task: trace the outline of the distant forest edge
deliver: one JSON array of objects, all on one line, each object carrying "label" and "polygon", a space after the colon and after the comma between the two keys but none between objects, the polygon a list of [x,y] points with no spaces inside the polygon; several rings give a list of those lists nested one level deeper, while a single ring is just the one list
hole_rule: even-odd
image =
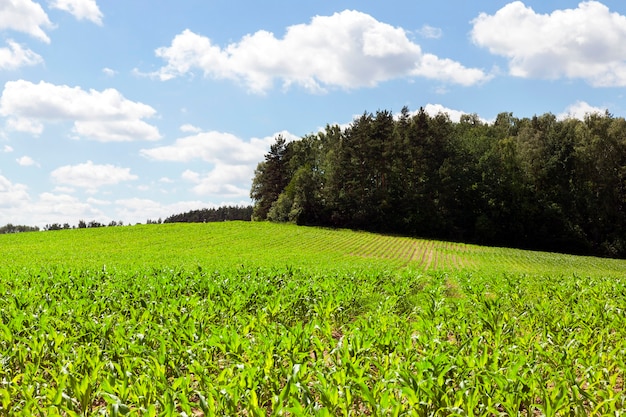
[{"label": "distant forest edge", "polygon": [[[193,210],[183,213],[171,215],[164,220],[160,219],[156,220],[148,219],[145,224],[177,223],[186,222],[195,222],[199,223],[229,221],[239,220],[244,221],[250,221],[252,216],[253,210],[253,206],[221,206],[216,208],[209,208]],[[117,222],[113,221],[107,224],[102,223],[95,221],[86,222],[81,220],[76,227],[66,223],[62,224],[58,223],[48,224],[43,228],[44,231],[63,230],[77,228],[112,227],[125,225],[122,221]],[[19,233],[33,231],[40,231],[39,227],[34,226],[14,225],[10,223],[0,228],[0,234]]]},{"label": "distant forest edge", "polygon": [[626,257],[626,119],[608,114],[589,114],[582,120],[571,118],[560,120],[550,113],[530,118],[515,118],[512,113],[500,113],[492,124],[481,121],[477,115],[463,115],[459,122],[453,122],[447,114],[429,115],[422,109],[413,115],[405,107],[397,118],[389,111],[366,112],[343,129],[336,125],[328,125],[325,130],[288,143],[280,135],[256,169],[250,195],[254,203],[253,219],[347,228],[448,240],[531,249],[617,257]]},{"label": "distant forest edge", "polygon": [[250,221],[253,213],[253,206],[222,206],[222,207],[189,211],[185,213],[173,215],[165,219],[162,223],[191,222],[214,222],[239,220],[244,221]]}]

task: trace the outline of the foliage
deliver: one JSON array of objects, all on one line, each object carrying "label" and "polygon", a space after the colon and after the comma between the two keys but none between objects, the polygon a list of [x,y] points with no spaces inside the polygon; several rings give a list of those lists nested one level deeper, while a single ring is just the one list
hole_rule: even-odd
[{"label": "foliage", "polygon": [[252,185],[250,195],[256,202],[253,213],[253,219],[265,219],[270,211],[272,205],[277,199],[280,194],[285,188],[290,180],[287,173],[288,149],[285,138],[280,134],[276,139],[275,143],[270,147],[270,152],[265,155],[265,160],[259,163],[255,171],[255,176]]},{"label": "foliage", "polygon": [[22,225],[14,225],[10,223],[9,223],[4,226],[0,227],[0,234],[19,233],[26,232],[39,231],[39,228],[37,227]]},{"label": "foliage", "polygon": [[[117,221],[111,221],[106,225],[95,220],[93,220],[87,223],[83,220],[79,220],[78,227],[79,229],[86,228],[96,228],[108,226],[108,227],[123,226],[123,221],[115,222]],[[68,223],[61,224],[59,223],[53,223],[51,224],[46,224],[43,229],[45,231],[68,230],[76,227],[77,226],[72,226]],[[31,230],[39,230],[38,228],[34,228]]]},{"label": "foliage", "polygon": [[287,144],[281,136],[257,168],[251,193],[254,202],[254,218],[259,220],[288,221],[300,224],[329,226],[504,246],[607,256],[626,257],[626,120],[609,115],[590,114],[583,120],[568,119],[558,120],[551,114],[519,119],[508,113],[500,113],[493,123],[483,123],[474,115],[464,115],[457,124],[445,114],[430,116],[422,109],[412,116],[405,107],[396,119],[388,110],[362,114],[349,127],[327,126],[325,131]]},{"label": "foliage", "polygon": [[192,222],[201,223],[221,221],[232,221],[236,220],[247,221],[251,220],[253,207],[251,206],[219,206],[221,207],[207,209],[193,210],[183,213],[172,215],[163,220],[163,223]]}]

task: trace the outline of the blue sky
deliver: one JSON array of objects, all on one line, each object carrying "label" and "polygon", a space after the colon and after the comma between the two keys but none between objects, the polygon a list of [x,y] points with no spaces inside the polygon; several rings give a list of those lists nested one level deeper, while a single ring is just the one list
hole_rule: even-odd
[{"label": "blue sky", "polygon": [[381,2],[323,0],[304,2],[288,1],[134,0],[126,2],[95,0],[0,0],[0,223],[35,225],[84,221],[136,223],[194,209],[230,204],[249,204],[249,190],[254,169],[278,133],[292,139],[317,131],[329,123],[347,124],[362,112],[382,109],[398,112],[405,106],[414,111],[422,107],[434,114],[446,110],[454,121],[463,113],[475,113],[488,122],[505,110],[520,118],[550,112],[564,119],[607,109],[616,116],[626,116],[626,3],[619,1],[554,1],[424,2],[394,0]]}]

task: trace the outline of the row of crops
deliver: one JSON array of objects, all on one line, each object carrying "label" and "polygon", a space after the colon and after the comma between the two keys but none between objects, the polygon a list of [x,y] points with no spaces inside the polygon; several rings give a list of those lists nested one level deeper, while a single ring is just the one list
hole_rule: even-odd
[{"label": "row of crops", "polygon": [[[106,231],[62,231],[52,240],[52,232],[0,238],[7,262],[0,269],[0,415],[159,415],[277,415],[410,415],[423,416],[436,415],[621,415],[626,408],[626,281],[623,262],[405,239],[342,231],[234,223],[221,225],[176,225],[122,228],[121,235]],[[83,248],[70,259],[71,247]]]},{"label": "row of crops", "polygon": [[501,248],[492,248],[466,244],[380,235],[369,233],[268,223],[227,222],[223,223],[145,225],[95,229],[63,230],[50,233],[28,233],[20,235],[1,235],[0,240],[4,264],[24,267],[58,265],[86,269],[112,265],[128,270],[143,267],[193,268],[199,265],[219,269],[243,265],[256,266],[298,266],[313,270],[330,271],[344,268],[397,270],[403,268],[414,268],[423,271],[474,271],[496,273],[550,274],[556,276],[587,275],[620,276],[626,267],[626,261]]}]

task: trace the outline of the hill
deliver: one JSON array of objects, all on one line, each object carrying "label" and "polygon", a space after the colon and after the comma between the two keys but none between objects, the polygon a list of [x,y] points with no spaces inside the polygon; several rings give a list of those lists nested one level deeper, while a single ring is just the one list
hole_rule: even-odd
[{"label": "hill", "polygon": [[10,265],[14,268],[52,265],[85,266],[96,268],[104,266],[129,268],[156,267],[195,267],[200,264],[215,267],[261,266],[282,267],[287,266],[331,270],[380,267],[389,269],[408,268],[418,270],[458,271],[500,273],[555,274],[560,276],[579,275],[621,275],[626,269],[626,260],[620,260],[494,247],[384,235],[372,233],[261,222],[235,222],[205,223],[203,224],[155,224],[105,228],[76,229],[0,236],[5,265]]}]

